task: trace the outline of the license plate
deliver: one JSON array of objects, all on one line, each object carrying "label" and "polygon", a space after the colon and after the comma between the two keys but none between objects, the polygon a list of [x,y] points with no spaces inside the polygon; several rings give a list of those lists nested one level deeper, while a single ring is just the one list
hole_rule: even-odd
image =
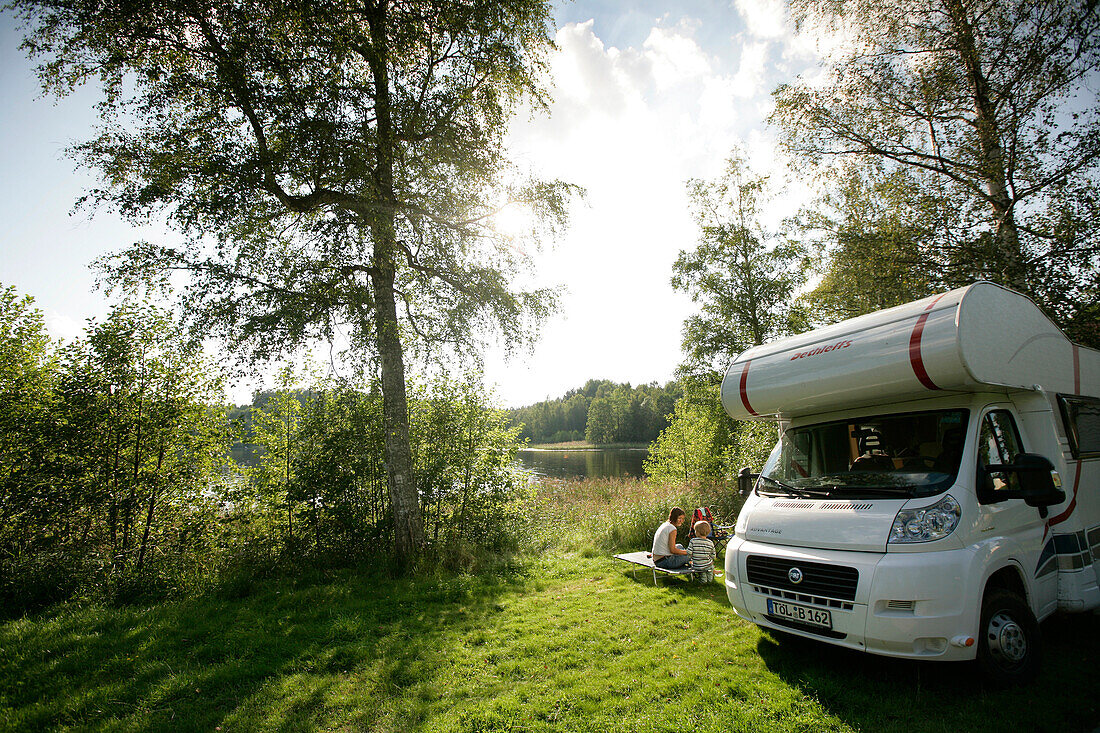
[{"label": "license plate", "polygon": [[767,602],[768,614],[798,622],[828,629],[832,628],[830,611],[784,602],[768,599]]}]

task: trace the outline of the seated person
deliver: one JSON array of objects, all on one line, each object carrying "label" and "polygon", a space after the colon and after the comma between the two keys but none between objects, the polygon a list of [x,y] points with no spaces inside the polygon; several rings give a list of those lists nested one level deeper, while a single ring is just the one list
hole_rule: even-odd
[{"label": "seated person", "polygon": [[685,511],[678,507],[674,507],[670,512],[668,520],[661,525],[655,532],[651,554],[655,566],[662,569],[669,570],[680,568],[690,563],[691,555],[683,546],[675,543],[678,528],[685,520]]},{"label": "seated person", "polygon": [[868,428],[861,431],[857,439],[857,444],[861,455],[854,461],[851,467],[850,471],[893,471],[895,467],[892,459],[888,456],[883,448],[881,437],[878,431],[872,428]]},{"label": "seated person", "polygon": [[707,537],[711,532],[711,528],[708,522],[704,521],[695,522],[693,529],[695,535],[688,543],[688,550],[691,556],[692,566],[696,572],[691,579],[708,583],[714,581],[714,564],[716,556],[715,544]]}]

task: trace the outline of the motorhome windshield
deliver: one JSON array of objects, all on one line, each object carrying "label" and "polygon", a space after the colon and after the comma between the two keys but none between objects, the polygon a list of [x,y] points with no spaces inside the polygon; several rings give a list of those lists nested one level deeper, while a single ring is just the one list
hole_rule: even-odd
[{"label": "motorhome windshield", "polygon": [[763,469],[755,490],[762,495],[810,498],[862,498],[931,496],[940,493],[952,484],[958,472],[968,414],[966,409],[947,410],[871,416],[786,429]]}]

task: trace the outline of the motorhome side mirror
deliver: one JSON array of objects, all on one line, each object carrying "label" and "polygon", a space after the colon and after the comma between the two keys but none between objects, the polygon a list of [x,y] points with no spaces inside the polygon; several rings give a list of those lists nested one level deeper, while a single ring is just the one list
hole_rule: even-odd
[{"label": "motorhome side mirror", "polygon": [[738,477],[738,493],[742,496],[748,496],[751,492],[756,480],[759,476],[759,474],[752,473],[750,468],[745,467],[740,470]]},{"label": "motorhome side mirror", "polygon": [[1021,498],[1030,506],[1043,508],[1061,503],[1065,500],[1065,492],[1055,487],[1052,474],[1054,466],[1046,457],[1036,454],[1022,453],[1017,455],[1011,464],[991,465],[985,467],[986,473],[1015,473],[1018,480],[1019,490],[1000,490],[995,493],[996,499],[1008,499]]}]

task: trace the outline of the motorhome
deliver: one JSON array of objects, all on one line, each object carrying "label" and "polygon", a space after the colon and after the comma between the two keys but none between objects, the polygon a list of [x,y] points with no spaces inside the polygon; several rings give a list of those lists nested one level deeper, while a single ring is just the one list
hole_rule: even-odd
[{"label": "motorhome", "polygon": [[733,360],[720,389],[723,407],[735,419],[776,420],[780,439],[759,474],[743,471],[739,482],[746,499],[725,554],[725,585],[736,614],[765,628],[881,655],[934,660],[979,660],[982,673],[995,684],[1012,684],[1036,675],[1042,647],[1038,623],[1057,611],[1086,612],[1100,606],[1100,352],[1074,344],[1026,297],[988,282],[979,283],[749,349]]}]

